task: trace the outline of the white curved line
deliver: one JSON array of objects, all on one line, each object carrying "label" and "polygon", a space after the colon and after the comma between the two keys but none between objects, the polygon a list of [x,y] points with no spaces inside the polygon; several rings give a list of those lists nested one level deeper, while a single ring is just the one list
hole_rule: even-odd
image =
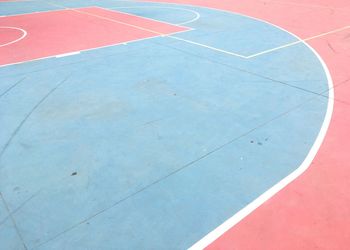
[{"label": "white curved line", "polygon": [[15,43],[18,42],[23,39],[27,36],[27,32],[23,29],[16,27],[4,26],[0,26],[0,29],[11,29],[18,30],[22,32],[22,36],[10,42],[4,44],[0,44],[0,47],[2,47],[10,45]]},{"label": "white curved line", "polygon": [[[301,38],[279,26],[264,20],[236,12],[208,7],[198,6],[190,4],[181,4],[181,5],[198,8],[204,8],[238,15],[269,24],[270,25],[282,30],[296,38],[313,52],[319,60],[325,71],[327,77],[329,90],[329,94],[327,110],[322,126],[318,135],[306,158],[298,168],[290,174],[266,191],[253,201],[239,211],[215,229],[189,248],[191,250],[203,249],[220,237],[223,234],[242,220],[260,206],[284,188],[307,170],[315,157],[326,135],[332,116],[334,104],[334,90],[332,77],[326,64],[316,50],[314,49]],[[170,2],[161,2],[167,4],[180,5]],[[145,0],[142,2],[153,2]],[[126,7],[118,7],[121,8],[128,8]]]},{"label": "white curved line", "polygon": [[220,225],[188,249],[191,250],[196,250],[203,249],[207,247],[221,236],[230,229],[236,225],[255,210],[271,198],[304,173],[310,166],[320,148],[328,130],[332,116],[334,104],[334,89],[332,77],[326,64],[319,54],[310,45],[303,41],[302,41],[316,56],[319,60],[326,74],[328,82],[329,91],[328,104],[326,114],[322,126],[318,135],[315,141],[308,154],[300,166],[295,170],[262,194],[239,211]]},{"label": "white curved line", "polygon": [[[325,72],[328,82],[329,93],[327,111],[319,133],[314,143],[305,159],[299,167],[290,174],[277,183],[243,208],[196,243],[188,249],[192,250],[203,249],[209,245],[231,228],[237,224],[260,206],[271,198],[285,187],[304,173],[310,166],[317,153],[320,148],[328,130],[332,116],[334,104],[334,90],[333,81],[329,70],[326,64],[318,52],[305,41],[298,36],[283,28],[277,25],[261,19],[236,12],[208,7],[194,5],[192,4],[183,4],[181,5],[193,7],[210,9],[238,15],[262,22],[277,28],[293,36],[310,49],[319,60]],[[143,0],[143,2],[151,2],[153,1]],[[168,4],[175,4],[168,2],[162,2]]]},{"label": "white curved line", "polygon": [[[334,104],[334,90],[333,81],[327,65],[315,49],[298,36],[277,25],[264,20],[239,13],[225,10],[208,7],[199,6],[188,4],[184,4],[182,5],[193,7],[210,9],[238,15],[269,24],[270,25],[284,31],[293,36],[310,49],[319,60],[325,72],[328,82],[329,93],[327,109],[325,117],[319,133],[314,143],[305,159],[299,167],[291,173],[262,194],[220,225],[189,248],[191,250],[204,249],[212,243],[231,228],[237,224],[251,213],[297,178],[307,170],[315,157],[326,135],[332,116]],[[175,3],[163,2],[169,4],[173,4]],[[152,1],[144,1],[148,3]]]},{"label": "white curved line", "polygon": [[190,20],[175,24],[176,25],[182,25],[191,23],[197,21],[201,16],[198,12],[188,9],[177,7],[158,6],[157,6],[124,6],[120,7],[110,8],[111,9],[128,9],[145,8],[154,8],[169,9],[173,9],[190,12],[191,13],[195,15],[195,17],[191,19]]}]

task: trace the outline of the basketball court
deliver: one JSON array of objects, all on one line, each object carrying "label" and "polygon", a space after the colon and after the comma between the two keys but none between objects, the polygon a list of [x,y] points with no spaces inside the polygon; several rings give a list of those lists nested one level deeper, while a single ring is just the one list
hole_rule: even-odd
[{"label": "basketball court", "polygon": [[0,0],[0,249],[348,249],[350,242],[349,142],[350,114],[350,70],[350,4],[346,1],[258,0],[238,1],[230,0],[210,1],[202,0],[140,1],[94,0]]}]

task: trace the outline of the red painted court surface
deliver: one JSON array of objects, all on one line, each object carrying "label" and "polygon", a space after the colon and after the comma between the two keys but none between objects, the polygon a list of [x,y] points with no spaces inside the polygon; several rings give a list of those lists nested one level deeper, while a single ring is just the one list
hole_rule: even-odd
[{"label": "red painted court surface", "polygon": [[0,66],[17,63],[48,57],[57,56],[61,54],[71,53],[124,43],[137,40],[176,33],[188,30],[187,28],[164,23],[101,8],[94,7],[65,10],[51,11],[45,12],[4,17],[0,18],[0,55]]},{"label": "red painted court surface", "polygon": [[[11,14],[12,1],[20,13],[0,17],[0,73],[5,86],[0,94],[5,132],[0,135],[0,177],[0,239],[14,249],[137,249],[290,250],[350,250],[350,0],[209,0],[95,1],[88,8],[85,1],[26,1],[28,10],[21,14],[20,1],[0,0]],[[90,50],[96,52],[95,58],[87,56],[75,60],[74,55]],[[46,66],[45,58],[63,57],[60,65],[50,61]],[[244,43],[252,43],[253,55],[244,53]],[[312,88],[314,82],[327,85],[325,89]],[[113,56],[99,49],[114,47]],[[296,168],[282,172],[291,161]],[[273,34],[267,43],[263,38],[266,33]],[[125,46],[134,41],[131,54]],[[57,9],[44,11],[44,6]]]}]

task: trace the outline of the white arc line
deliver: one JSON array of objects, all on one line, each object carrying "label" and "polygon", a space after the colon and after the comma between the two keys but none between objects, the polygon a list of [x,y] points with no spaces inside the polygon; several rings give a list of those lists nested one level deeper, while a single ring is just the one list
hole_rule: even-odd
[{"label": "white arc line", "polygon": [[281,27],[264,20],[238,13],[218,9],[212,8],[207,9],[211,9],[239,15],[263,22],[271,25],[293,36],[299,40],[298,42],[302,43],[310,49],[319,60],[325,72],[328,81],[329,95],[327,109],[325,117],[319,133],[315,141],[308,154],[302,163],[297,169],[263,193],[258,197],[236,213],[224,222],[189,248],[189,250],[197,250],[204,249],[216,240],[231,228],[236,225],[263,204],[296,179],[306,171],[310,166],[317,153],[320,148],[328,130],[333,112],[334,102],[334,96],[333,81],[329,70],[325,62],[315,49],[305,41],[296,35],[288,31]]},{"label": "white arc line", "polygon": [[17,27],[5,26],[0,26],[0,29],[9,29],[18,30],[22,32],[22,35],[18,38],[14,40],[4,44],[0,44],[0,47],[2,47],[10,45],[15,43],[18,42],[23,39],[27,36],[27,32],[23,29]]},{"label": "white arc line", "polygon": [[[309,45],[305,41],[288,31],[274,24],[268,22],[264,20],[239,13],[215,8],[205,7],[205,8],[238,15],[269,24],[292,35],[298,39],[297,43],[302,43],[308,47],[316,56],[318,58],[324,69],[328,80],[329,92],[329,97],[326,115],[319,133],[309,153],[301,165],[296,170],[266,191],[257,198],[242,209],[192,246],[190,249],[202,249],[206,247],[218,238],[229,229],[233,227],[260,206],[293,181],[307,170],[318,151],[324,139],[330,123],[332,115],[334,103],[334,97],[333,82],[329,71],[325,63],[319,54]],[[204,47],[212,49],[219,52],[227,53],[228,52],[219,49],[187,40],[170,36],[173,38]],[[229,52],[229,54],[244,58],[248,57]],[[204,8],[204,7],[187,4],[183,5],[194,7]],[[168,2],[164,2],[162,3],[175,4]],[[153,2],[151,1],[144,1],[145,2]],[[2,65],[1,67],[6,65]]]},{"label": "white arc line", "polygon": [[263,193],[257,198],[250,203],[212,231],[188,249],[195,250],[204,249],[216,240],[226,232],[237,224],[259,207],[296,179],[301,175],[309,168],[319,149],[326,135],[331,119],[333,111],[334,102],[333,98],[334,98],[333,82],[329,71],[325,63],[318,53],[309,45],[304,42],[303,43],[307,45],[320,61],[325,71],[327,77],[329,89],[329,95],[327,109],[323,124],[317,137],[307,156],[302,163],[297,169]]},{"label": "white arc line", "polygon": [[[201,16],[198,12],[189,9],[176,7],[160,6],[120,6],[122,7],[117,7],[107,8],[110,9],[134,9],[149,8],[168,9],[172,9],[179,10],[192,13],[196,16],[190,20],[175,24],[164,22],[166,23],[174,25],[182,25],[191,23],[197,21]],[[162,21],[157,20],[155,21],[163,22],[165,21]],[[150,20],[154,20],[156,19],[152,19]],[[143,17],[146,18],[148,17]]]},{"label": "white arc line", "polygon": [[[326,64],[316,50],[311,47],[307,42],[296,35],[279,26],[264,20],[239,13],[225,10],[207,7],[203,7],[189,4],[183,4],[186,6],[205,8],[238,15],[265,23],[277,28],[295,37],[298,40],[292,44],[302,43],[310,49],[319,60],[325,72],[328,81],[329,95],[327,109],[325,117],[319,133],[315,141],[308,154],[300,166],[294,171],[262,194],[227,220],[197,242],[188,249],[195,250],[204,249],[226,232],[246,217],[271,198],[306,171],[310,166],[318,151],[326,135],[332,116],[334,104],[334,93],[332,77]],[[173,38],[204,47],[220,52],[248,59],[249,58],[235,53],[224,51],[219,49],[194,42],[180,38],[169,36]],[[335,31],[331,31],[311,38],[314,39],[329,34],[337,32],[346,28],[342,28]],[[153,2],[148,0],[142,0],[145,2]],[[162,3],[175,4],[168,2],[164,2]]]}]

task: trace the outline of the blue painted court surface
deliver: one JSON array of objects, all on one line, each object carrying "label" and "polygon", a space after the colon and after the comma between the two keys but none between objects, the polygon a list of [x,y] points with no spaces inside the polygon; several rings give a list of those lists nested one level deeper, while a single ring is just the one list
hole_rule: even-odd
[{"label": "blue painted court surface", "polygon": [[[2,249],[32,249],[181,249],[188,248],[299,166],[305,158],[319,133],[327,108],[327,98],[314,94],[328,89],[327,79],[321,64],[313,52],[302,43],[248,59],[211,49],[216,48],[247,57],[297,40],[294,36],[266,23],[236,14],[188,6],[117,1],[57,1],[56,3],[67,7],[98,6],[189,27],[193,30],[174,35],[178,38],[159,37],[106,48],[93,50],[66,57],[45,59],[0,68],[0,189],[3,199],[0,205],[0,234]],[[57,6],[43,2],[19,2],[15,3],[0,3],[0,15],[5,15],[61,9]]]}]

